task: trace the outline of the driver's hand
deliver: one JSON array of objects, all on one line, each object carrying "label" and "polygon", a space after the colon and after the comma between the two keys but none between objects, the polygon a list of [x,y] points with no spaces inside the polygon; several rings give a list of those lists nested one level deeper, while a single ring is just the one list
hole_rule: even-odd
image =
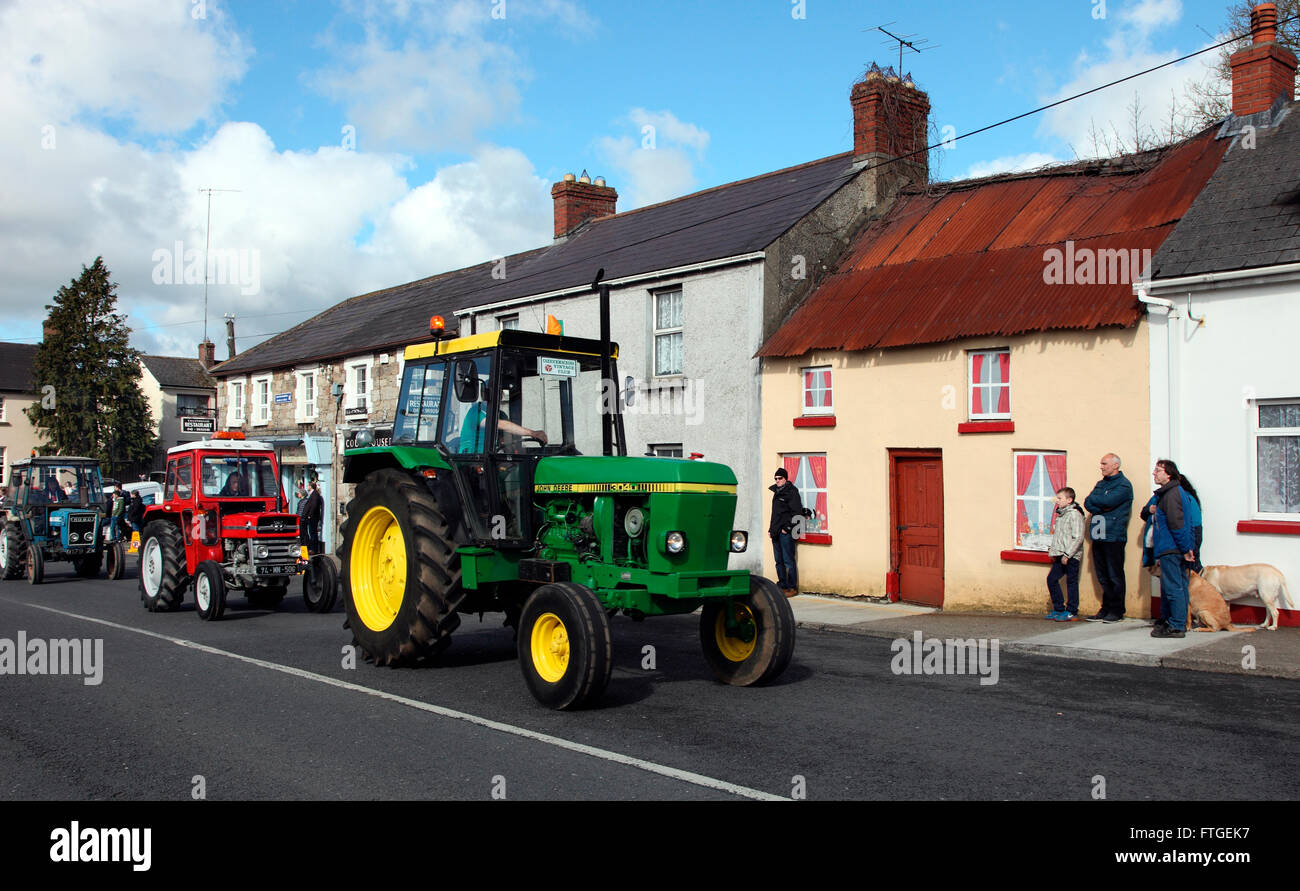
[{"label": "driver's hand", "polygon": [[542,429],[532,431],[531,435],[538,440],[544,446],[549,442],[546,434]]}]

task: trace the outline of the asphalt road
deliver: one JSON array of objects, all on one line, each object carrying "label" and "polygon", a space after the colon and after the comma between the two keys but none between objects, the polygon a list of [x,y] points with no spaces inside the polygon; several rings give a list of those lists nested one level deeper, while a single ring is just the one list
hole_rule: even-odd
[{"label": "asphalt road", "polygon": [[[890,640],[800,629],[793,664],[778,682],[766,688],[731,688],[713,682],[700,652],[696,616],[645,621],[614,620],[615,670],[600,707],[577,713],[555,713],[534,702],[522,682],[511,633],[496,616],[467,617],[438,666],[402,669],[343,666],[349,638],[340,608],[325,616],[308,613],[296,592],[276,611],[253,610],[233,595],[223,621],[201,622],[190,596],[177,614],[149,614],[140,605],[134,567],[122,582],[83,581],[55,564],[41,587],[14,580],[0,583],[0,639],[100,638],[103,642],[102,683],[92,686],[73,676],[0,675],[0,799],[189,800],[200,781],[207,799],[724,800],[805,795],[808,800],[863,799],[1086,800],[1104,782],[1105,796],[1117,800],[1293,799],[1300,796],[1300,777],[1283,762],[1300,742],[1293,716],[1300,710],[1299,682],[1000,653],[997,684],[981,685],[977,676],[894,675]],[[653,647],[654,668],[645,669],[646,647]]]}]

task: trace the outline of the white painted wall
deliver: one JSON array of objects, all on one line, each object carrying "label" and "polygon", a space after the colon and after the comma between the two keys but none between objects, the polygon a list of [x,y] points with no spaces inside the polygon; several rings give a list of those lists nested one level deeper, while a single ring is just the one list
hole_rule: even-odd
[{"label": "white painted wall", "polygon": [[[623,409],[629,456],[641,456],[649,443],[683,443],[684,455],[700,451],[708,461],[730,465],[739,480],[736,527],[750,531],[749,552],[731,557],[730,567],[758,572],[764,543],[763,510],[767,479],[773,468],[762,469],[760,443],[761,426],[759,361],[753,357],[761,344],[763,269],[761,262],[751,263],[611,288],[611,338],[620,345],[619,369],[620,385],[628,375],[640,382],[634,407]],[[683,370],[687,389],[668,402],[656,393],[656,413],[646,412],[652,397],[645,385],[653,386],[651,293],[680,285],[683,293]],[[518,312],[521,330],[544,331],[547,313],[563,320],[565,335],[599,338],[599,299],[595,293],[475,313],[477,332],[496,330],[498,316]]]},{"label": "white painted wall", "polygon": [[[1256,399],[1300,399],[1300,373],[1295,358],[1300,340],[1300,277],[1289,281],[1157,294],[1178,304],[1171,318],[1154,306],[1149,314],[1152,395],[1151,438],[1153,459],[1171,457],[1201,494],[1204,517],[1204,563],[1235,565],[1260,562],[1272,564],[1284,572],[1291,594],[1290,608],[1300,608],[1300,536],[1236,532],[1237,521],[1268,518],[1255,512],[1253,417]],[[1150,468],[1130,473],[1142,504],[1152,488]],[[1201,325],[1189,318],[1190,314],[1205,321]],[[1140,479],[1151,485],[1139,487]]]}]

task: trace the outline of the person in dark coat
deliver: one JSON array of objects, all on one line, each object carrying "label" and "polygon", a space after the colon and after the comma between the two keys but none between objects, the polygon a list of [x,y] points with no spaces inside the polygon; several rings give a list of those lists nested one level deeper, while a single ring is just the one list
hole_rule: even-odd
[{"label": "person in dark coat", "polygon": [[806,514],[797,488],[789,481],[787,471],[782,467],[775,471],[774,484],[768,488],[773,492],[773,499],[769,532],[774,550],[778,585],[787,597],[797,596],[798,590],[798,581],[796,557],[796,526]]},{"label": "person in dark coat", "polygon": [[1134,494],[1131,483],[1120,470],[1120,458],[1111,452],[1101,459],[1100,466],[1103,477],[1084,501],[1084,507],[1091,515],[1089,526],[1094,568],[1102,590],[1102,608],[1088,621],[1116,622],[1124,618],[1126,607],[1126,584],[1124,568],[1125,550]]},{"label": "person in dark coat", "polygon": [[129,504],[127,510],[127,518],[132,530],[136,532],[141,531],[145,510],[145,506],[138,492],[132,490]]},{"label": "person in dark coat", "polygon": [[1152,512],[1153,546],[1154,556],[1160,567],[1161,619],[1152,629],[1150,636],[1164,638],[1181,638],[1185,636],[1188,617],[1188,573],[1196,558],[1192,520],[1191,496],[1181,487],[1176,465],[1170,460],[1156,461],[1152,477],[1158,488],[1155,493],[1157,504]]},{"label": "person in dark coat", "polygon": [[323,514],[323,499],[319,492],[317,480],[312,480],[309,484],[309,492],[304,502],[300,522],[306,530],[307,543],[309,554],[313,556],[322,553],[322,543],[320,533],[320,526]]}]

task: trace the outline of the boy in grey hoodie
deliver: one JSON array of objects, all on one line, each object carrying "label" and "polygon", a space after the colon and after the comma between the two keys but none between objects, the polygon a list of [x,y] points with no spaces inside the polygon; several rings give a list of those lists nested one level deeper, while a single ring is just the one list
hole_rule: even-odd
[{"label": "boy in grey hoodie", "polygon": [[[1084,512],[1075,502],[1075,491],[1069,487],[1062,487],[1056,494],[1056,521],[1048,551],[1053,563],[1046,582],[1054,610],[1045,617],[1059,622],[1077,622],[1079,599],[1079,576],[1086,524]],[[1062,598],[1058,581],[1063,575],[1066,579],[1067,599]]]}]

